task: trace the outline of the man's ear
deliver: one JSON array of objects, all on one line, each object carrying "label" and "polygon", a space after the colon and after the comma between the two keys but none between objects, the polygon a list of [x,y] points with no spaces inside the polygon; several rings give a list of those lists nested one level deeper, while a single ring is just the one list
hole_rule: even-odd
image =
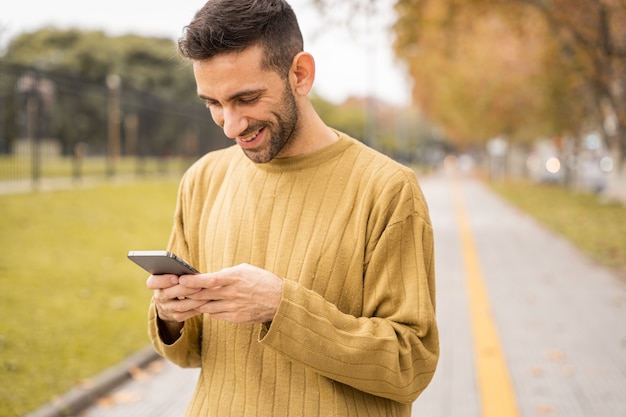
[{"label": "man's ear", "polygon": [[300,52],[294,57],[289,75],[293,90],[295,94],[303,96],[308,95],[312,88],[315,77],[315,64],[313,56],[309,53],[305,52]]}]

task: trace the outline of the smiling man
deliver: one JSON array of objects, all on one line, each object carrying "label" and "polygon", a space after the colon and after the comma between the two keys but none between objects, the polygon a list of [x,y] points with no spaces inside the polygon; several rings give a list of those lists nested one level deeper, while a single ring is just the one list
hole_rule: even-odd
[{"label": "smiling man", "polygon": [[175,220],[167,248],[204,272],[194,276],[150,275],[147,285],[154,292],[148,329],[157,352],[180,366],[203,368],[186,416],[410,416],[412,403],[432,380],[439,354],[435,309],[433,234],[427,207],[414,172],[346,135],[327,126],[318,116],[308,98],[315,78],[315,59],[305,51],[296,17],[287,2],[276,0],[211,0],[195,15],[178,44],[182,55],[191,61],[198,92],[214,120],[237,145],[205,155],[186,172],[180,184]]},{"label": "smiling man", "polygon": [[[315,73],[314,57],[304,52],[295,53],[290,69],[292,73],[283,76],[263,63],[267,52],[264,46],[252,45],[243,50],[218,55],[211,58],[193,61],[194,74],[198,88],[198,94],[205,102],[215,122],[224,129],[225,134],[230,138],[235,140],[249,158],[256,163],[266,163],[277,157],[288,157],[311,152],[322,148],[338,139],[338,135],[320,121],[307,98],[307,94],[311,89]],[[308,131],[314,128],[318,130]]]}]

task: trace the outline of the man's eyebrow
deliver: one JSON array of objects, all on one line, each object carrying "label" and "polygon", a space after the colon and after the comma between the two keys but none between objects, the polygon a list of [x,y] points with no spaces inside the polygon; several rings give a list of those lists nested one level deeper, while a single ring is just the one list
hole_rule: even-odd
[{"label": "man's eyebrow", "polygon": [[[247,97],[262,93],[268,90],[265,88],[260,88],[258,89],[253,89],[240,91],[235,93],[227,98],[225,102],[230,102],[234,101],[243,97]],[[212,101],[219,101],[207,96],[202,94],[198,94],[198,97],[203,100]]]}]

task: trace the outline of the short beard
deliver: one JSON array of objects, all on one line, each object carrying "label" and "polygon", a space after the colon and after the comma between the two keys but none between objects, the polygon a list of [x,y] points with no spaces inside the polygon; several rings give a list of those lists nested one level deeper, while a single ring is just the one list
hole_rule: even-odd
[{"label": "short beard", "polygon": [[252,150],[244,150],[244,152],[249,159],[256,163],[266,163],[272,161],[282,151],[289,147],[292,143],[294,138],[299,134],[300,128],[300,114],[293,94],[290,89],[288,84],[285,84],[281,106],[278,111],[272,112],[276,120],[275,124],[270,122],[257,124],[246,130],[251,132],[255,131],[263,126],[268,129],[271,136],[271,141],[267,149],[259,152]]}]

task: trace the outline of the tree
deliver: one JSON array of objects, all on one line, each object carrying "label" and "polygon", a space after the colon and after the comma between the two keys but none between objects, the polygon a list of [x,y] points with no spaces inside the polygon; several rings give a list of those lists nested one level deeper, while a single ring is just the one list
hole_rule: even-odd
[{"label": "tree", "polygon": [[[626,0],[395,0],[398,19],[393,29],[396,36],[395,49],[397,56],[408,63],[415,85],[414,100],[429,118],[437,122],[459,146],[480,142],[491,136],[503,134],[514,140],[543,136],[564,135],[579,136],[584,132],[601,130],[621,167],[623,197],[626,201]],[[383,0],[370,0],[366,5],[379,4]],[[359,11],[358,2],[352,1],[354,10]],[[326,5],[326,0],[316,0]]]},{"label": "tree", "polygon": [[604,135],[613,154],[616,165],[606,195],[626,202],[626,0],[553,0],[549,2],[538,0],[516,0],[540,11],[550,26],[553,33],[576,67],[583,75],[587,102],[590,114],[595,118],[595,124]]},{"label": "tree", "polygon": [[558,64],[547,67],[545,63],[557,49],[550,39],[547,26],[537,17],[537,13],[511,3],[506,8],[478,7],[465,2],[413,1],[399,1],[396,7],[400,17],[395,26],[397,35],[396,53],[408,61],[415,83],[414,97],[429,117],[442,126],[459,145],[467,145],[501,135],[517,140],[527,140],[535,136],[560,134],[570,122],[561,117],[565,108],[571,114],[579,110],[561,89],[563,62],[555,59]]},{"label": "tree", "polygon": [[[88,141],[92,151],[98,153],[105,152],[107,137],[107,102],[110,93],[107,89],[107,78],[113,74],[121,78],[120,90],[121,134],[125,141],[123,149],[128,153],[144,155],[163,155],[180,151],[180,143],[196,142],[196,146],[187,146],[188,151],[195,149],[200,152],[223,146],[226,142],[221,132],[212,122],[208,114],[196,97],[195,85],[190,66],[178,58],[174,41],[161,38],[146,38],[132,35],[111,37],[99,31],[63,30],[48,28],[23,34],[11,40],[2,61],[2,68],[12,75],[1,88],[10,96],[18,79],[27,73],[53,81],[56,87],[54,107],[48,134],[61,142],[66,153],[71,153],[78,142]],[[17,118],[9,116],[4,126],[8,126]],[[137,140],[131,140],[131,129],[136,129]],[[14,129],[7,136],[11,138],[20,135]],[[200,141],[200,136],[208,133],[208,138]]]},{"label": "tree", "polygon": [[584,132],[603,130],[616,161],[622,161],[622,175],[626,176],[626,96],[624,89],[626,82],[626,2],[617,0],[474,0],[468,1],[400,0],[396,3],[399,19],[394,29],[397,35],[396,53],[408,62],[415,81],[430,90],[425,93],[416,89],[414,96],[417,102],[426,108],[427,114],[444,127],[453,138],[474,141],[473,132],[483,136],[505,135],[510,138],[564,136],[580,137]]}]

